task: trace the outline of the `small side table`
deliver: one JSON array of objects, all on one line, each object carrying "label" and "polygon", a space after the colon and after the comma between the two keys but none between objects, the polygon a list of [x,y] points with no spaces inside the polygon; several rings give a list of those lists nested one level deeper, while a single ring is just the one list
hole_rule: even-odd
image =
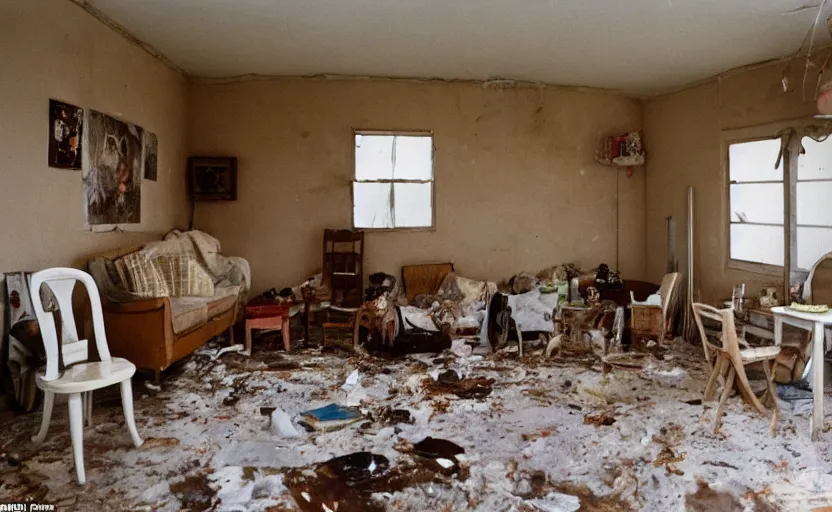
[{"label": "small side table", "polygon": [[246,338],[245,353],[250,356],[252,349],[252,330],[256,329],[265,330],[280,330],[282,333],[284,348],[288,353],[291,349],[290,338],[290,305],[287,303],[278,303],[268,300],[256,300],[249,303],[246,307],[245,334]]}]

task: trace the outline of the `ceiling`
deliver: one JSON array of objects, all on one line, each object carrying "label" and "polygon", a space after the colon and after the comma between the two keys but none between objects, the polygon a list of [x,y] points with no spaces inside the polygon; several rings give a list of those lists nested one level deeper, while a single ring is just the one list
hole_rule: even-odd
[{"label": "ceiling", "polygon": [[[792,54],[799,47],[816,16],[820,0],[86,0],[139,39],[154,47],[190,75],[201,77],[229,77],[243,75],[313,75],[318,74],[484,80],[498,78],[604,88],[645,95],[685,85],[732,68]],[[824,14],[818,26],[816,44],[829,43]],[[832,11],[831,1],[824,11]]]}]

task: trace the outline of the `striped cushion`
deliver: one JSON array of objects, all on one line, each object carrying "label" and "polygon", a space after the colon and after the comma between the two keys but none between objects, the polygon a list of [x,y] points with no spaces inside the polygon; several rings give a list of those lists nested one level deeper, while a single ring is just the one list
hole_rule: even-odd
[{"label": "striped cushion", "polygon": [[154,265],[158,271],[162,279],[166,284],[171,297],[213,297],[215,290],[213,280],[206,270],[200,265],[193,254],[185,253],[158,256],[153,261]]},{"label": "striped cushion", "polygon": [[121,281],[127,290],[141,297],[153,298],[154,297],[167,297],[170,293],[167,285],[156,268],[143,252],[137,251],[124,256],[115,260],[115,267]]}]

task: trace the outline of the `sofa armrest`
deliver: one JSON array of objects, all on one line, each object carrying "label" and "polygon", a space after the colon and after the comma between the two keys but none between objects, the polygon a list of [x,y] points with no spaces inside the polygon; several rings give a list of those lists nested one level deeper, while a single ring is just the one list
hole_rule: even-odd
[{"label": "sofa armrest", "polygon": [[150,298],[121,303],[103,301],[102,307],[108,343],[112,355],[124,358],[134,363],[137,367],[154,370],[161,370],[167,367],[172,360],[174,338],[170,300],[166,298]]}]

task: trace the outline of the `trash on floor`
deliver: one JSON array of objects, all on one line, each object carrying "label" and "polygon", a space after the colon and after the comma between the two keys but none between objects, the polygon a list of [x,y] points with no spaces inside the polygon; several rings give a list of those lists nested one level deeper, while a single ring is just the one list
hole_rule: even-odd
[{"label": "trash on floor", "polygon": [[292,438],[301,436],[301,434],[292,423],[291,418],[287,413],[280,409],[275,409],[270,416],[271,420],[270,429],[271,433],[278,436]]},{"label": "trash on floor", "polygon": [[310,431],[327,431],[339,429],[363,419],[357,408],[349,407],[345,407],[335,404],[330,404],[326,406],[301,413],[301,419],[299,423]]}]

